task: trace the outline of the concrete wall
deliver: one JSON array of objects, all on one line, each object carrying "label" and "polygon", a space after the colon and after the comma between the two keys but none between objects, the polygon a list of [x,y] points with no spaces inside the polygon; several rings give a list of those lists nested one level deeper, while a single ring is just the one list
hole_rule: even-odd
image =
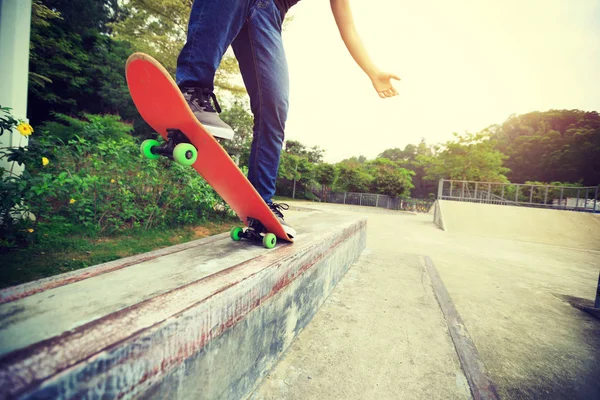
[{"label": "concrete wall", "polygon": [[[210,254],[206,262],[223,266],[220,270],[202,278],[159,292],[152,288],[130,301],[122,290],[106,293],[121,299],[103,311],[101,293],[90,293],[90,282],[108,279],[127,269],[135,270],[139,265],[127,265],[74,283],[42,291],[30,290],[31,295],[0,305],[0,319],[6,322],[0,329],[0,336],[25,319],[31,319],[29,326],[42,317],[34,308],[44,300],[62,302],[52,294],[70,292],[68,304],[63,304],[63,316],[54,317],[55,324],[64,328],[52,331],[40,325],[37,342],[9,348],[0,360],[0,398],[41,399],[108,398],[183,399],[244,398],[251,392],[310,320],[366,245],[366,220],[352,216],[333,216],[322,213],[295,225],[302,233],[293,245],[282,245],[271,251],[233,242],[226,236],[200,243],[196,247],[180,251],[167,263],[167,256],[156,258],[146,257],[146,270],[140,267],[138,274],[152,274],[152,266],[161,269],[161,258],[179,279],[186,273],[198,271],[192,264],[177,269],[189,255],[202,260],[203,254]],[[70,309],[90,309],[91,315],[70,319]],[[44,334],[44,330],[63,333]],[[128,282],[121,282],[125,291]],[[137,283],[130,280],[129,287]],[[118,278],[112,286],[118,286]]]},{"label": "concrete wall", "polygon": [[445,230],[444,223],[444,221],[441,208],[440,203],[441,200],[437,200],[434,205],[434,222],[440,229]]}]

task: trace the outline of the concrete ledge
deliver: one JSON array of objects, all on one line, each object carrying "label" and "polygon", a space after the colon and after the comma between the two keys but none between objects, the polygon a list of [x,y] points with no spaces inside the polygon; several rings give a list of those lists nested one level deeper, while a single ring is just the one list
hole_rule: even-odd
[{"label": "concrete ledge", "polygon": [[[28,286],[29,290],[12,291],[13,301],[0,305],[0,398],[42,399],[99,398],[244,398],[249,394],[309,321],[366,245],[366,220],[353,216],[322,213],[303,213],[293,223],[301,233],[294,244],[285,244],[269,251],[248,243],[234,243],[225,235],[195,242],[194,246],[162,255],[139,257],[137,263],[97,267],[54,281],[66,284],[48,288],[47,282]],[[10,288],[2,298],[10,299]]]},{"label": "concrete ledge", "polygon": [[447,229],[444,223],[444,220],[441,207],[440,200],[436,200],[433,207],[434,221],[435,224],[442,230],[447,231]]}]

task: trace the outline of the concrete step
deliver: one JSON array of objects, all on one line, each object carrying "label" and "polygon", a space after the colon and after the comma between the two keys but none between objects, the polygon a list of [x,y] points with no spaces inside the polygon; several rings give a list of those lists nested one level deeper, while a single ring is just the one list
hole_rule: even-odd
[{"label": "concrete step", "polygon": [[251,392],[310,320],[366,245],[366,221],[363,217],[314,211],[290,213],[290,221],[299,233],[294,244],[279,244],[274,250],[268,250],[249,242],[233,242],[227,233],[0,291],[0,398],[40,399],[103,398],[142,398],[179,399],[244,398]]}]

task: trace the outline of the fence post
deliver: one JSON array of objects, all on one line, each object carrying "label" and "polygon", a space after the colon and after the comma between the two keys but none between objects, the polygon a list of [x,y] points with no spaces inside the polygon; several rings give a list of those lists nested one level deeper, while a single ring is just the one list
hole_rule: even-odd
[{"label": "fence post", "polygon": [[463,201],[464,199],[465,185],[465,181],[462,181],[462,184],[461,199],[459,200]]},{"label": "fence post", "polygon": [[437,195],[438,200],[442,199],[443,195],[443,192],[444,180],[445,179],[441,178],[438,183],[438,197]]},{"label": "fence post", "polygon": [[586,187],[586,190],[584,202],[584,210],[587,211],[587,207],[588,209],[587,203],[589,195],[589,188]]},{"label": "fence post", "polygon": [[344,192],[344,195],[343,204],[346,204],[346,196],[347,192]]},{"label": "fence post", "polygon": [[505,184],[502,184],[501,199],[501,204],[504,204],[505,198],[504,200]]},{"label": "fence post", "polygon": [[519,188],[520,187],[519,184],[516,184],[515,202],[516,203],[518,204],[518,200]]},{"label": "fence post", "polygon": [[379,207],[379,195],[377,195],[377,197],[375,199],[375,208]]},{"label": "fence post", "polygon": [[360,193],[360,196],[359,203],[362,207],[362,193]]},{"label": "fence post", "polygon": [[577,189],[577,193],[576,202],[575,209],[579,208],[579,201],[580,189]]},{"label": "fence post", "polygon": [[596,190],[594,200],[594,207],[593,211],[595,214],[596,210],[597,202],[599,191],[600,186],[599,184],[596,188]]},{"label": "fence post", "polygon": [[559,206],[562,207],[562,198],[563,200],[564,187],[561,187],[560,201]]},{"label": "fence post", "polygon": [[491,188],[492,184],[490,183],[488,183],[488,189],[487,198],[488,204],[491,200]]},{"label": "fence post", "polygon": [[477,196],[478,186],[478,182],[475,182],[474,195],[475,200],[478,202],[477,200],[478,200]]},{"label": "fence post", "polygon": [[544,205],[547,205],[547,200],[549,187],[547,185],[546,188],[544,201]]},{"label": "fence post", "polygon": [[533,196],[534,188],[533,184],[531,187],[530,194],[530,199],[529,203],[532,204]]}]

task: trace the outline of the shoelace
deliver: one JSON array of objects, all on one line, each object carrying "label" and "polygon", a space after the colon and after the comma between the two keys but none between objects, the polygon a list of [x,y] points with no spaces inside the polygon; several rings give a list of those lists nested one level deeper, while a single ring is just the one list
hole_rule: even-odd
[{"label": "shoelace", "polygon": [[270,203],[269,206],[274,213],[278,216],[282,218],[283,218],[283,215],[281,211],[279,210],[287,210],[289,209],[289,205],[285,203]]},{"label": "shoelace", "polygon": [[[204,89],[197,88],[190,91],[191,98],[191,102],[195,104],[200,108],[202,108],[206,111],[211,112],[216,112],[221,113],[221,109],[216,97],[214,93],[208,90]],[[212,99],[215,107],[211,104],[210,99]]]}]

